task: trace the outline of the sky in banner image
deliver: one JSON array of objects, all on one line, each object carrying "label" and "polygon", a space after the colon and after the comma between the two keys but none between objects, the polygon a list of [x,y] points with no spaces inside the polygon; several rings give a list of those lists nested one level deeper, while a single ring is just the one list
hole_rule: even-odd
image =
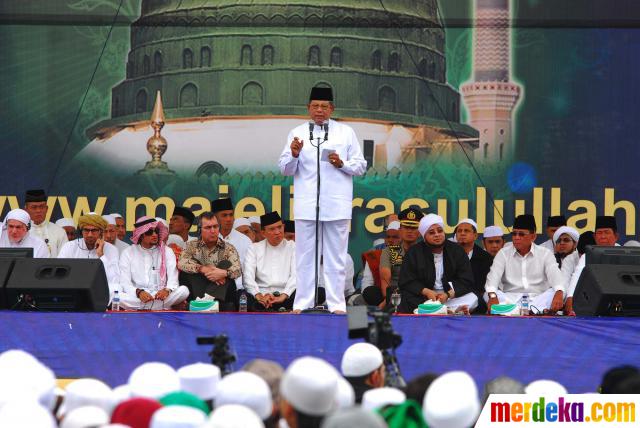
[{"label": "sky in banner image", "polygon": [[[276,209],[291,217],[291,180],[280,175],[276,163],[289,130],[305,120],[305,105],[311,85],[332,86],[336,99],[335,117],[354,127],[370,166],[364,177],[355,178],[351,254],[358,256],[382,230],[383,216],[412,204],[446,216],[449,232],[460,217],[478,218],[480,229],[494,223],[508,227],[516,213],[534,212],[541,232],[546,215],[565,213],[579,230],[592,229],[596,214],[616,214],[624,240],[636,235],[636,213],[640,184],[632,177],[640,157],[633,130],[637,113],[640,31],[629,18],[639,8],[632,2],[582,1],[579,7],[566,0],[431,0],[303,1],[45,0],[3,3],[0,8],[1,142],[5,150],[0,178],[0,210],[4,213],[21,202],[26,188],[43,187],[52,195],[51,214],[54,218],[90,210],[125,213],[129,225],[147,209],[165,217],[175,205],[192,204],[197,212],[208,208],[208,199],[229,195],[238,204],[236,215],[250,215]],[[167,150],[153,158],[146,145],[153,133],[149,123],[160,92]]]}]

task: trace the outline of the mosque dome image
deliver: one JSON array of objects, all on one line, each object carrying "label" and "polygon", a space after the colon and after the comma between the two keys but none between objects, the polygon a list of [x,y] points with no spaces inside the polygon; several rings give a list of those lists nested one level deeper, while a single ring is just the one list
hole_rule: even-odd
[{"label": "mosque dome image", "polygon": [[[159,90],[166,120],[162,134],[169,144],[164,158],[178,173],[195,174],[205,162],[216,162],[225,168],[244,170],[274,169],[289,130],[306,119],[306,105],[310,88],[316,85],[333,88],[336,110],[333,117],[345,122],[354,128],[371,163],[388,168],[414,163],[428,157],[435,145],[455,145],[450,126],[471,150],[477,148],[478,131],[460,121],[460,94],[446,82],[445,33],[439,14],[437,0],[386,0],[383,7],[378,0],[341,1],[325,0],[142,0],[140,17],[131,25],[131,44],[126,63],[126,78],[111,89],[111,117],[96,123],[87,130],[90,142],[79,155],[100,158],[125,171],[138,169],[149,157],[144,146],[150,135],[149,120]],[[117,154],[124,149],[131,154],[125,162]]]}]

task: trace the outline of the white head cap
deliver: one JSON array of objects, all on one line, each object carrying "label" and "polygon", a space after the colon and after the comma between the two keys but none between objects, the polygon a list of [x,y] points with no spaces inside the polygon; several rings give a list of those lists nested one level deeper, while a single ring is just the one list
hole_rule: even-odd
[{"label": "white head cap", "polygon": [[65,391],[65,397],[63,402],[58,411],[58,417],[65,415],[77,408],[88,406],[95,406],[104,410],[107,414],[111,413],[116,404],[116,398],[111,388],[101,381],[87,378],[73,381],[66,386]]},{"label": "white head cap", "polygon": [[243,217],[240,217],[235,219],[233,225],[233,229],[235,229],[241,226],[247,226],[251,227],[251,223],[248,219]]},{"label": "white head cap", "polygon": [[149,427],[152,428],[197,428],[202,426],[208,418],[203,411],[190,406],[176,405],[170,405],[159,409],[153,413]]},{"label": "white head cap", "polygon": [[2,224],[6,225],[9,220],[16,220],[21,222],[26,225],[30,224],[31,219],[29,214],[25,210],[17,208],[19,209],[14,209],[8,212]]},{"label": "white head cap", "polygon": [[169,393],[180,390],[180,380],[175,370],[167,364],[159,362],[148,362],[137,367],[130,375],[128,382],[131,392],[131,397],[144,397],[157,399]]},{"label": "white head cap", "polygon": [[0,407],[4,403],[18,397],[30,397],[48,409],[52,409],[55,402],[55,394],[56,380],[53,372],[47,367],[30,354],[21,350],[9,350],[0,354],[0,388]]},{"label": "white head cap", "polygon": [[84,428],[102,426],[109,423],[110,420],[110,416],[103,408],[95,406],[82,406],[68,412],[60,424],[60,428]]},{"label": "white head cap", "polygon": [[351,428],[355,427],[362,428],[387,428],[387,424],[383,418],[377,413],[366,410],[360,407],[351,407],[353,408],[340,409],[326,418],[322,423],[321,428]]},{"label": "white head cap", "polygon": [[253,216],[248,218],[248,221],[253,224],[254,223],[260,224],[260,217],[258,216]]},{"label": "white head cap", "polygon": [[389,405],[394,405],[403,403],[406,399],[406,394],[397,388],[387,387],[383,387],[381,388],[376,388],[368,390],[363,394],[362,401],[362,408],[368,410],[372,410]]},{"label": "white head cap", "polygon": [[168,228],[168,224],[165,219],[158,217],[156,217],[155,220],[162,223],[162,224]]},{"label": "white head cap", "polygon": [[298,411],[313,416],[324,416],[334,408],[334,401],[338,388],[338,372],[326,362],[318,358],[306,356],[293,361],[286,370],[281,382],[281,396],[285,399]]},{"label": "white head cap", "polygon": [[266,382],[258,376],[249,372],[241,371],[227,375],[219,382],[215,399],[215,404],[216,408],[227,404],[238,404],[246,406],[255,412],[262,420],[266,420],[272,413],[272,401],[271,392]]},{"label": "white head cap", "polygon": [[425,394],[423,402],[423,413],[430,428],[455,428],[473,426],[480,412],[481,408],[476,383],[468,373],[460,371],[453,371],[444,374],[433,381]]},{"label": "white head cap", "polygon": [[61,218],[55,222],[56,225],[60,227],[75,227],[75,223],[74,223],[73,219],[69,218]]},{"label": "white head cap", "polygon": [[383,362],[382,352],[375,346],[369,343],[361,342],[349,346],[342,356],[341,369],[343,376],[348,377],[358,377],[367,375],[379,368]]},{"label": "white head cap", "polygon": [[114,399],[115,406],[120,403],[129,399],[132,398],[130,388],[128,384],[125,384],[118,386],[113,389]]},{"label": "white head cap", "polygon": [[563,395],[567,394],[567,390],[564,386],[557,382],[552,380],[535,380],[525,387],[525,394],[538,395]]},{"label": "white head cap", "polygon": [[170,234],[168,237],[167,241],[167,245],[174,244],[183,249],[187,248],[186,247],[186,243],[182,238],[181,236],[174,234]]},{"label": "white head cap", "polygon": [[115,218],[124,218],[121,214],[117,213],[110,213],[109,215],[113,216]]},{"label": "white head cap", "polygon": [[492,225],[494,226],[489,226],[485,228],[483,234],[483,238],[502,237],[504,234],[502,228],[498,226]]},{"label": "white head cap", "polygon": [[251,409],[241,405],[228,404],[217,408],[212,412],[203,428],[264,428],[264,425],[262,421]]},{"label": "white head cap", "polygon": [[421,219],[418,227],[420,235],[424,236],[427,231],[428,231],[430,227],[437,224],[444,228],[444,221],[442,217],[438,215],[434,214],[427,214]]},{"label": "white head cap", "polygon": [[472,225],[475,231],[477,232],[478,228],[477,224],[474,220],[469,218],[465,218],[465,219],[460,220],[456,226],[456,228],[461,224],[468,224]]},{"label": "white head cap", "polygon": [[217,387],[221,377],[220,369],[216,365],[205,363],[196,363],[181,367],[177,372],[180,380],[181,390],[195,395],[205,401],[213,399],[216,395]]},{"label": "white head cap", "polygon": [[353,407],[355,404],[355,392],[353,387],[347,380],[340,376],[338,379],[338,390],[336,396],[335,404],[337,409],[343,409]]},{"label": "white head cap", "polygon": [[624,246],[627,247],[640,247],[640,242],[639,242],[636,240],[630,240],[626,242],[625,242]]},{"label": "white head cap", "polygon": [[560,226],[556,231],[553,236],[553,242],[555,245],[562,234],[568,234],[575,243],[577,243],[579,239],[580,235],[578,231],[572,227],[568,226]]},{"label": "white head cap", "polygon": [[116,221],[114,216],[110,215],[106,214],[108,215],[102,215],[102,218],[110,225],[116,225]]},{"label": "white head cap", "polygon": [[400,228],[400,222],[396,220],[390,222],[387,227],[386,230],[399,230]]},{"label": "white head cap", "polygon": [[0,407],[0,426],[4,428],[25,428],[28,417],[28,426],[42,428],[55,428],[57,425],[51,412],[41,405],[34,401],[28,400],[13,400]]}]

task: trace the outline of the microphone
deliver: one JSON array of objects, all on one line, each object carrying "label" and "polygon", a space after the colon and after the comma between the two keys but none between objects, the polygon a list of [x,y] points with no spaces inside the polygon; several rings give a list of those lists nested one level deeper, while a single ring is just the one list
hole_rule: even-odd
[{"label": "microphone", "polygon": [[313,134],[314,126],[315,126],[314,122],[309,122],[309,135],[310,133],[309,141],[312,142],[313,142]]},{"label": "microphone", "polygon": [[323,126],[325,133],[324,137],[324,141],[328,141],[329,126],[328,122],[325,122],[323,125]]}]

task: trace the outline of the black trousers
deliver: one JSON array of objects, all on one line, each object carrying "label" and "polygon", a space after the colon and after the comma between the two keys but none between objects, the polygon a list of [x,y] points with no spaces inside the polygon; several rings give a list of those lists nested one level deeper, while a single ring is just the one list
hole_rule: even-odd
[{"label": "black trousers", "polygon": [[198,297],[203,297],[205,293],[214,297],[220,302],[220,312],[230,312],[237,311],[237,306],[236,285],[234,280],[226,279],[225,284],[221,285],[216,284],[208,280],[204,275],[181,272],[179,272],[179,283],[186,286],[190,292],[188,300],[194,300]]}]

